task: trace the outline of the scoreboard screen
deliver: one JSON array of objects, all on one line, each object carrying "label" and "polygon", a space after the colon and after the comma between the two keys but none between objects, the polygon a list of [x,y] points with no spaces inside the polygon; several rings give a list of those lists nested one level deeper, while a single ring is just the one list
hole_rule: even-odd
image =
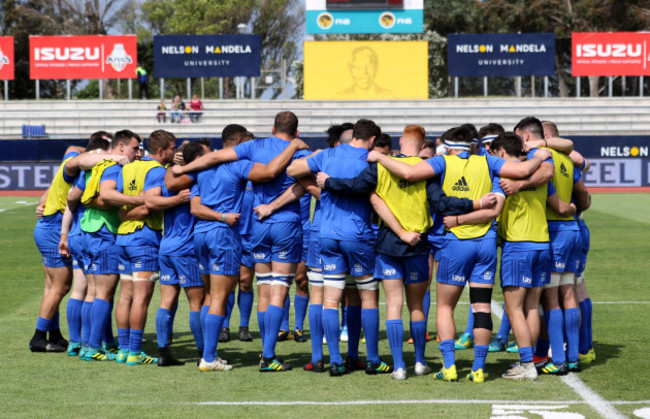
[{"label": "scoreboard screen", "polygon": [[329,9],[395,9],[404,7],[404,0],[326,0],[326,8]]}]

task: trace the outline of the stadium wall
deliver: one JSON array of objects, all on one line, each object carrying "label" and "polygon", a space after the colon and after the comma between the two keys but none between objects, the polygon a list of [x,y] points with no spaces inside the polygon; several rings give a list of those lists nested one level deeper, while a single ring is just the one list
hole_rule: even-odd
[{"label": "stadium wall", "polygon": [[[576,149],[591,161],[592,168],[584,176],[585,184],[591,188],[620,188],[624,190],[644,190],[650,186],[650,135],[628,135],[626,136],[566,136],[574,141]],[[48,187],[54,174],[67,147],[71,145],[83,146],[87,141],[76,139],[46,140],[0,140],[4,152],[0,161],[0,192],[43,190]],[[300,136],[314,149],[326,147],[325,137],[321,135],[307,135]],[[212,137],[212,146],[215,150],[222,147],[221,137]],[[393,137],[394,147],[398,149],[399,134],[395,133]],[[178,139],[179,144],[186,139]]]}]

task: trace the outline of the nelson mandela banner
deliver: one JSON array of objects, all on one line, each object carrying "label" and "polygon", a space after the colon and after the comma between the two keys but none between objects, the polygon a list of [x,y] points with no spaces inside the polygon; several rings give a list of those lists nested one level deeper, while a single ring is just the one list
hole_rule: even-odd
[{"label": "nelson mandela banner", "polygon": [[453,77],[476,76],[550,76],[555,74],[555,39],[552,33],[533,33],[528,34],[449,34],[448,39],[448,75]]},{"label": "nelson mandela banner", "polygon": [[260,76],[260,54],[261,44],[259,35],[165,35],[154,37],[154,77],[159,78],[221,77],[232,77],[239,76],[256,77]]}]

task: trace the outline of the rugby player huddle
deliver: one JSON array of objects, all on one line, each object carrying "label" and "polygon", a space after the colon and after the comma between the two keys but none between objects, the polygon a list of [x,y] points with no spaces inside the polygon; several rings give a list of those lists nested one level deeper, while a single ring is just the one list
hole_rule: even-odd
[{"label": "rugby player huddle", "polygon": [[[312,153],[298,137],[298,117],[287,111],[276,114],[270,138],[256,139],[243,126],[231,124],[222,131],[223,149],[211,152],[207,141],[186,142],[177,154],[175,136],[164,130],[153,131],[147,141],[148,157],[141,156],[140,137],[131,131],[93,133],[86,151],[71,147],[38,207],[35,240],[42,255],[46,284],[31,351],[66,352],[83,360],[166,366],[185,364],[170,353],[174,318],[181,287],[185,290],[190,305],[190,327],[196,343],[199,371],[231,370],[234,366],[218,356],[217,343],[229,340],[229,316],[234,304],[234,290],[239,282],[240,341],[252,341],[248,324],[253,305],[252,276],[257,277],[257,317],[262,345],[260,372],[288,371],[293,367],[275,354],[277,340],[287,339],[288,327],[282,325],[288,292],[294,280],[311,286],[296,293],[296,341],[306,341],[301,325],[308,305],[312,356],[304,370],[339,376],[358,370],[402,380],[407,376],[403,353],[404,327],[401,315],[405,295],[410,318],[410,332],[415,354],[414,374],[423,375],[432,372],[425,359],[431,278],[436,265],[436,328],[443,364],[435,379],[456,381],[455,350],[474,346],[474,363],[466,378],[483,383],[486,356],[493,344],[507,345],[508,330],[492,342],[491,300],[497,266],[497,241],[502,247],[500,274],[508,322],[512,328],[521,360],[502,375],[509,379],[536,379],[539,372],[563,375],[596,358],[591,343],[591,304],[584,287],[584,268],[589,235],[581,215],[591,201],[579,174],[589,166],[569,140],[560,139],[553,124],[525,117],[510,134],[496,123],[477,130],[468,124],[448,130],[441,136],[447,153],[435,156],[435,143],[425,139],[424,127],[407,125],[399,141],[401,154],[391,155],[390,138],[370,119],[334,126],[328,130],[328,149]],[[143,330],[156,280],[160,279],[161,301],[156,318],[158,358],[142,352]],[[467,283],[470,297],[470,329],[455,342],[454,309]],[[383,285],[386,302],[386,331],[394,365],[389,365],[379,357],[379,282]],[[59,331],[58,306],[73,284],[67,312],[70,343]],[[339,307],[345,305],[348,353],[341,355]],[[365,363],[358,354],[362,328],[366,347]],[[329,349],[329,368],[324,365],[323,340]],[[113,335],[112,310],[117,324],[117,342]],[[373,228],[373,210],[379,217],[379,228]],[[113,305],[118,280],[121,290]],[[540,322],[540,302],[545,320]]]}]

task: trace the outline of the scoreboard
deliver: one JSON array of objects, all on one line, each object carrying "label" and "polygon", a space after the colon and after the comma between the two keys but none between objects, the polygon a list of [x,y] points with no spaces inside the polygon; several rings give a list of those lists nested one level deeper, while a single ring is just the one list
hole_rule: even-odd
[{"label": "scoreboard", "polygon": [[326,0],[326,8],[329,9],[400,9],[404,7],[404,0]]}]

